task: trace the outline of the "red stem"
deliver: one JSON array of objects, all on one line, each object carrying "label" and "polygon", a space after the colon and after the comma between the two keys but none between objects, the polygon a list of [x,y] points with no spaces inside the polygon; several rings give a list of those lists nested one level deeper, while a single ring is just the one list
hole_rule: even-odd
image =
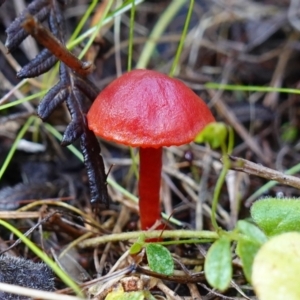
[{"label": "red stem", "polygon": [[154,149],[156,148],[140,148],[140,167],[139,190],[139,202],[140,216],[141,226],[142,230],[146,230],[153,226],[155,222],[161,218],[160,201],[161,170],[162,168],[162,148]]}]

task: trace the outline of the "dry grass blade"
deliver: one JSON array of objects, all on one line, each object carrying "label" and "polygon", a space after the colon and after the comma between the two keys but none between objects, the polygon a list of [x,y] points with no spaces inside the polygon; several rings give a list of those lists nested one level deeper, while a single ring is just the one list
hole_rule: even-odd
[{"label": "dry grass blade", "polygon": [[[22,296],[32,297],[40,299],[51,300],[82,300],[82,298],[74,297],[75,296],[62,295],[52,292],[41,291],[34,289],[22,287],[15,285],[8,284],[0,282],[0,291],[1,291],[18,295],[24,295]],[[10,298],[10,299],[14,299],[13,298]],[[15,299],[17,299],[18,298],[14,298]]]}]

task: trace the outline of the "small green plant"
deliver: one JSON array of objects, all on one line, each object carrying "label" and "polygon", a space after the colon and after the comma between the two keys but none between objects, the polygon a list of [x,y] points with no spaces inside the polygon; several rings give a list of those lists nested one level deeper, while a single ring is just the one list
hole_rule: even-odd
[{"label": "small green plant", "polygon": [[[250,283],[254,280],[256,289],[260,290],[261,284],[257,276],[261,279],[267,274],[261,276],[258,270],[253,275],[253,269],[260,270],[264,268],[268,270],[270,264],[276,263],[277,255],[271,256],[265,262],[264,259],[272,249],[276,250],[277,244],[276,240],[269,243],[268,239],[275,235],[292,232],[300,232],[300,203],[299,199],[288,199],[266,198],[254,203],[251,208],[251,216],[254,224],[242,220],[238,222],[236,228],[230,232],[226,232],[222,230],[217,230],[219,237],[212,245],[208,251],[205,263],[205,272],[208,282],[214,287],[220,290],[226,290],[229,286],[232,274],[232,262],[231,242],[236,241],[236,254],[240,257],[242,264],[245,276]],[[230,146],[226,149],[225,144],[227,135],[225,125],[211,123],[200,134],[195,141],[208,142],[213,148],[221,147],[223,154]],[[276,284],[286,285],[292,290],[291,293],[300,296],[300,291],[298,287],[289,284],[290,278],[281,277],[281,282]],[[275,283],[273,287],[268,287],[269,292],[264,291],[261,299],[283,299],[272,297]],[[219,179],[222,183],[230,165],[225,156],[224,167]],[[288,246],[291,237],[287,236],[286,238],[282,238],[284,248]],[[214,219],[216,206],[213,202],[212,221],[216,229],[216,222]],[[298,262],[294,265],[290,265],[291,270],[298,272]],[[283,273],[286,265],[282,265],[278,264],[278,271]],[[299,253],[296,251],[291,254],[293,260]],[[213,197],[216,202],[218,198]],[[225,169],[225,176],[222,175]],[[216,189],[219,187],[217,182]]]}]

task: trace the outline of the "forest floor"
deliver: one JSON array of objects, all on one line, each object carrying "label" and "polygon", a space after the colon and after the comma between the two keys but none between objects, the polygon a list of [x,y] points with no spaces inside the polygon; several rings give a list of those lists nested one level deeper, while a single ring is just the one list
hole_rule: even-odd
[{"label": "forest floor", "polygon": [[[154,279],[153,274],[142,276],[143,269],[132,271],[128,268],[134,262],[147,267],[145,259],[128,257],[128,250],[133,240],[118,240],[117,233],[136,232],[140,227],[137,201],[137,150],[100,139],[101,148],[106,170],[110,169],[108,190],[111,206],[94,212],[90,203],[89,179],[81,156],[79,140],[74,140],[71,147],[61,147],[60,141],[71,119],[67,105],[63,104],[54,109],[45,122],[37,117],[37,108],[44,94],[56,84],[59,78],[57,66],[41,76],[28,79],[18,79],[16,73],[42,51],[42,46],[30,36],[8,55],[6,47],[6,29],[31,1],[4,1],[0,10],[0,219],[8,221],[25,234],[47,253],[63,265],[64,271],[80,285],[86,286],[86,294],[100,293],[97,299],[103,299],[120,279],[126,277],[133,281],[134,274],[143,287],[136,290],[150,289],[157,299],[256,299],[255,293],[244,277],[238,260],[234,257],[234,275],[230,288],[223,292],[212,289],[202,275],[195,281],[191,273],[201,274],[203,263],[209,244],[174,244],[168,247],[176,262],[175,266],[178,278],[164,276]],[[216,119],[231,126],[235,132],[233,155],[282,172],[297,166],[300,160],[299,128],[300,98],[294,91],[299,88],[300,26],[297,1],[269,0],[260,1],[248,0],[199,0],[195,2],[187,34],[174,76],[181,80],[206,102]],[[164,148],[161,199],[162,211],[175,220],[168,225],[174,229],[213,230],[211,219],[211,204],[213,192],[222,167],[221,152],[202,144],[191,143],[187,145]],[[189,1],[178,1],[177,7],[168,0],[153,1],[148,0],[136,5],[133,33],[132,68],[149,68],[168,74],[174,61],[189,7]],[[93,63],[95,67],[89,78],[99,90],[128,69],[128,51],[130,27],[130,9],[105,24],[82,59]],[[249,206],[259,197],[267,195],[282,197],[300,197],[300,192],[295,188],[279,184],[254,195],[269,180],[242,172],[230,171],[222,188],[217,207],[217,223],[225,230],[233,230],[238,220],[249,218]],[[90,6],[90,1],[74,0],[63,10],[66,26],[64,33],[67,41]],[[80,244],[85,238],[111,235],[111,241],[104,240],[92,246],[73,247],[65,264],[57,257],[71,243]],[[103,1],[96,5],[80,32],[79,37],[97,24],[110,1]],[[1,228],[0,251],[6,251],[18,238],[9,231]],[[35,255],[21,243],[8,250],[11,255],[37,260]],[[84,47],[87,40],[82,38],[71,51],[78,56]],[[98,277],[100,283],[91,289],[88,283]],[[58,278],[56,284],[57,289],[66,287]],[[149,36],[156,33],[152,49]],[[125,270],[126,275],[119,275],[119,270]],[[113,1],[116,6],[123,1]],[[182,280],[186,276],[192,280]]]}]

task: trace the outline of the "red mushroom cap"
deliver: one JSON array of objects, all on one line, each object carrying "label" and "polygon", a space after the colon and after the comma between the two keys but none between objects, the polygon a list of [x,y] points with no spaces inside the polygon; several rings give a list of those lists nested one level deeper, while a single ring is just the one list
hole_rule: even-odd
[{"label": "red mushroom cap", "polygon": [[200,131],[209,123],[215,120],[204,101],[182,82],[166,75],[155,71],[138,69],[126,73],[109,84],[98,96],[94,102],[87,115],[89,128],[97,135],[109,140],[119,143],[135,147],[151,147],[156,148],[164,146],[179,145],[191,142]]}]

